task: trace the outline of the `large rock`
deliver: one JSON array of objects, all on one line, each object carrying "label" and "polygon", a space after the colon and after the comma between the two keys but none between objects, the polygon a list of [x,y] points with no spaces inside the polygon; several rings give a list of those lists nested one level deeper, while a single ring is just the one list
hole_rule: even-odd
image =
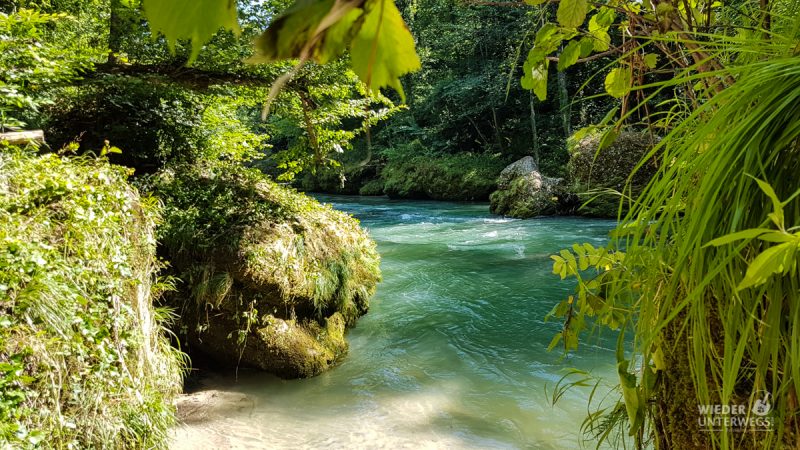
[{"label": "large rock", "polygon": [[255,171],[190,167],[162,173],[151,179],[152,189],[165,200],[167,225],[163,228],[162,241],[177,276],[184,281],[177,294],[172,296],[171,304],[180,310],[185,342],[193,353],[199,351],[226,365],[252,366],[288,378],[314,376],[334,364],[346,353],[345,328],[354,325],[357,318],[367,312],[371,296],[380,278],[379,259],[374,243],[353,218],[294,191],[277,185]]},{"label": "large rock", "polygon": [[490,197],[490,209],[492,213],[517,218],[528,218],[543,215],[552,215],[561,212],[567,194],[562,187],[562,179],[546,177],[541,174],[533,158],[528,155],[506,167],[500,174],[498,178],[498,189]]},{"label": "large rock", "polygon": [[[576,193],[583,205],[576,212],[582,215],[597,217],[617,217],[619,210],[621,197],[617,192],[634,197],[638,195],[654,175],[658,167],[656,158],[649,160],[630,177],[636,166],[659,139],[646,133],[632,132],[622,132],[611,146],[597,152],[602,136],[601,132],[578,132],[568,142],[570,157],[568,168],[571,183],[570,190]],[[627,211],[627,204],[623,203],[623,212]]]},{"label": "large rock", "polygon": [[142,197],[128,182],[126,169],[94,158],[68,158],[57,155],[0,146],[0,449],[59,448],[165,448],[164,436],[173,416],[172,400],[180,390],[182,367],[180,353],[170,345],[163,331],[165,316],[154,309],[153,302],[160,291],[155,284],[157,269],[155,227],[158,216],[157,204]]}]

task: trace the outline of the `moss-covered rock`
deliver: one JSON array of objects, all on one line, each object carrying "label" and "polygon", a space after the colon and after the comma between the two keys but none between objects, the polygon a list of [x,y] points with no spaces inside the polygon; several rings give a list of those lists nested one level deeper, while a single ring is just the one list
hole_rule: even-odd
[{"label": "moss-covered rock", "polygon": [[382,179],[375,179],[367,182],[359,189],[358,194],[364,196],[377,196],[384,195],[384,183]]},{"label": "moss-covered rock", "polygon": [[146,183],[166,204],[166,224],[162,233],[162,242],[176,274],[184,282],[171,302],[179,307],[189,348],[204,353],[225,364],[253,366],[287,378],[313,376],[326,369],[346,353],[347,345],[343,337],[345,327],[354,325],[357,318],[367,312],[370,298],[380,278],[379,259],[374,243],[353,218],[292,190],[275,184],[257,171],[231,167],[186,166],[163,171],[150,179]]},{"label": "moss-covered rock", "polygon": [[533,158],[528,155],[504,168],[498,178],[498,190],[492,193],[490,197],[490,211],[495,214],[518,218],[527,218],[544,215],[552,215],[562,213],[565,208],[569,195],[562,186],[562,180],[558,178],[551,178],[542,176]]},{"label": "moss-covered rock", "polygon": [[[570,155],[568,169],[571,182],[570,190],[576,193],[582,206],[576,210],[578,214],[594,217],[617,217],[620,206],[621,193],[634,198],[639,194],[655,173],[658,167],[656,158],[650,160],[634,173],[634,168],[653,147],[657,139],[649,134],[636,132],[622,132],[611,146],[597,152],[603,134],[597,131],[580,130],[568,140],[568,148]],[[622,202],[622,212],[627,211],[627,205]]]},{"label": "moss-covered rock", "polygon": [[180,391],[182,359],[162,334],[162,314],[153,309],[152,299],[157,295],[154,225],[158,214],[152,199],[144,199],[127,183],[127,170],[100,160],[82,158],[66,159],[53,154],[37,155],[17,149],[0,149],[0,347],[0,448],[166,448],[166,430],[175,421],[171,398]]},{"label": "moss-covered rock", "polygon": [[449,155],[431,155],[402,153],[389,158],[387,163],[380,173],[383,184],[383,192],[391,198],[410,198],[461,201],[486,201],[497,186],[497,177],[507,162],[504,158],[499,155],[464,153]]}]

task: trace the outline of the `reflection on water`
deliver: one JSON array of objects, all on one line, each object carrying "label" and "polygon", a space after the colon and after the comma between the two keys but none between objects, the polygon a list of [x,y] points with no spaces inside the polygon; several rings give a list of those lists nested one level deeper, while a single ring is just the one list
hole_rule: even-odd
[{"label": "reflection on water", "polygon": [[613,374],[612,343],[598,337],[583,345],[579,352],[566,358],[545,349],[561,324],[544,321],[544,316],[571,288],[551,274],[550,254],[575,242],[603,243],[613,222],[560,217],[517,221],[488,215],[487,206],[320,195],[320,199],[357,216],[378,243],[384,277],[368,313],[349,334],[350,354],[337,368],[312,379],[285,381],[265,374],[240,372],[238,379],[223,380],[223,389],[248,395],[247,407],[228,409],[224,415],[180,429],[180,448],[196,448],[191,441],[229,448],[491,448],[576,449],[579,429],[586,412],[587,391],[570,391],[554,408],[547,400],[545,384],[551,388],[567,368],[579,368],[600,375]]}]

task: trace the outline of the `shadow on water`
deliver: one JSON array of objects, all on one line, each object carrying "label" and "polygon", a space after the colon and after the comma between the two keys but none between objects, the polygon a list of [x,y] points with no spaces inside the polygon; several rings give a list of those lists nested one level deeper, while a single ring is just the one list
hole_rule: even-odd
[{"label": "shadow on water", "polygon": [[562,324],[543,320],[552,307],[569,293],[572,285],[552,275],[549,255],[576,242],[604,243],[614,222],[568,218],[512,220],[489,215],[487,205],[402,201],[321,195],[319,199],[358,217],[378,244],[384,277],[368,313],[349,334],[350,354],[333,370],[311,379],[288,381],[249,371],[240,371],[237,382],[232,375],[218,377],[210,387],[245,396],[247,400],[193,429],[189,424],[181,428],[175,448],[192,448],[191,441],[209,433],[220,448],[497,448],[576,449],[580,424],[585,416],[588,391],[569,391],[556,406],[550,405],[544,387],[552,388],[568,368],[577,368],[605,376],[613,375],[613,342],[601,335],[583,344],[581,350],[566,357],[545,349]]}]

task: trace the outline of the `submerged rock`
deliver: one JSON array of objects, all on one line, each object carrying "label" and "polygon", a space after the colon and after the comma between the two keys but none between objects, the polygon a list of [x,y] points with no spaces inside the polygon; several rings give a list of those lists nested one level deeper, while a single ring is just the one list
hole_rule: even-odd
[{"label": "submerged rock", "polygon": [[546,177],[541,174],[533,157],[527,156],[506,167],[500,174],[498,178],[498,189],[490,197],[490,209],[492,213],[518,218],[528,218],[543,215],[551,215],[559,213],[562,209],[568,195],[562,186],[562,179]]},{"label": "submerged rock", "polygon": [[161,173],[149,180],[152,190],[165,201],[167,222],[162,233],[162,244],[173,265],[175,275],[184,281],[169,302],[180,311],[183,336],[191,352],[200,351],[224,365],[254,367],[288,378],[313,376],[333,365],[346,353],[345,328],[354,325],[357,318],[367,312],[370,298],[380,278],[379,259],[374,243],[360,227],[357,220],[294,191],[276,184],[256,171],[230,168],[183,167]]}]

